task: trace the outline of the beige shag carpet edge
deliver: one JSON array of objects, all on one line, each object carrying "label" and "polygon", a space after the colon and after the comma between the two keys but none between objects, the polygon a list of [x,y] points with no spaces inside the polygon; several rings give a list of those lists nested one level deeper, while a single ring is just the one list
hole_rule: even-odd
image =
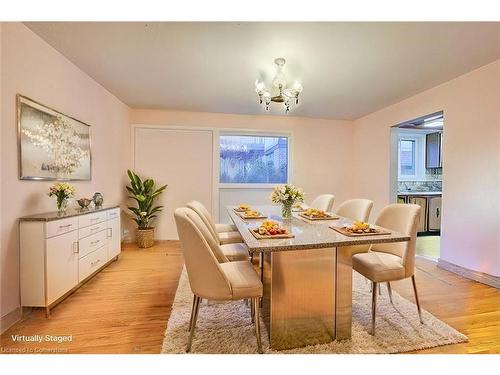
[{"label": "beige shag carpet edge", "polygon": [[[338,354],[399,353],[464,342],[468,341],[467,337],[426,311],[422,309],[424,324],[420,324],[417,313],[416,305],[393,291],[394,306],[390,303],[386,289],[382,287],[382,295],[378,295],[376,336],[370,335],[371,319],[371,294],[369,287],[362,276],[354,271],[353,278],[353,315],[352,336],[350,340],[336,341],[289,350],[281,351],[270,349],[267,332],[262,322],[262,342],[265,353]],[[192,346],[192,353],[246,354],[257,354],[257,348],[254,327],[250,318],[250,308],[241,301],[222,303],[208,303],[204,301],[200,307],[198,320]],[[190,317],[192,296],[185,267],[182,272],[164,338],[162,353],[184,353],[188,337],[188,324]]]}]

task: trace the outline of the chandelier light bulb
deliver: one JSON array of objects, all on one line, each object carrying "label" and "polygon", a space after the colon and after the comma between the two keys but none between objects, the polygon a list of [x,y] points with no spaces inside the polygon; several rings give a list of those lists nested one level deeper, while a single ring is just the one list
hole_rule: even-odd
[{"label": "chandelier light bulb", "polygon": [[264,90],[265,90],[265,86],[264,82],[263,82],[256,80],[255,83],[255,90],[257,94],[261,95]]},{"label": "chandelier light bulb", "polygon": [[293,86],[293,90],[297,92],[297,93],[301,93],[303,91],[303,87],[300,82],[296,81],[295,81]]}]

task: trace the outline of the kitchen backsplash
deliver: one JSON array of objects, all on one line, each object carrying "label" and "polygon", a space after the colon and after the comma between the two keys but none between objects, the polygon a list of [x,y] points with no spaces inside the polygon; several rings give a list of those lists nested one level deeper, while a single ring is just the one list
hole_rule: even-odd
[{"label": "kitchen backsplash", "polygon": [[410,190],[411,191],[442,191],[442,181],[438,180],[432,180],[430,181],[398,181],[398,192],[402,192]]}]

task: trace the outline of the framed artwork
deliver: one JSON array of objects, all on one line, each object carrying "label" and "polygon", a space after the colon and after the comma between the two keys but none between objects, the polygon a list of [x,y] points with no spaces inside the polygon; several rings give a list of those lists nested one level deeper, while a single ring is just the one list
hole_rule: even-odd
[{"label": "framed artwork", "polygon": [[89,125],[23,96],[17,94],[17,117],[19,152],[19,167],[20,179],[27,180],[91,180],[91,133]]}]

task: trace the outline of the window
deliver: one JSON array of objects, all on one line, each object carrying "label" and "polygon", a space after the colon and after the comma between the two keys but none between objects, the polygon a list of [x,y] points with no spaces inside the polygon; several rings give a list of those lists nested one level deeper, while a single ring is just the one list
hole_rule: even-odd
[{"label": "window", "polygon": [[401,176],[416,176],[416,167],[415,144],[415,140],[401,139],[400,142],[400,151],[399,155],[400,173]]},{"label": "window", "polygon": [[258,183],[262,184],[271,183],[288,183],[288,154],[289,150],[287,137],[274,136],[246,135],[220,135],[220,174],[219,179],[220,183]]}]

